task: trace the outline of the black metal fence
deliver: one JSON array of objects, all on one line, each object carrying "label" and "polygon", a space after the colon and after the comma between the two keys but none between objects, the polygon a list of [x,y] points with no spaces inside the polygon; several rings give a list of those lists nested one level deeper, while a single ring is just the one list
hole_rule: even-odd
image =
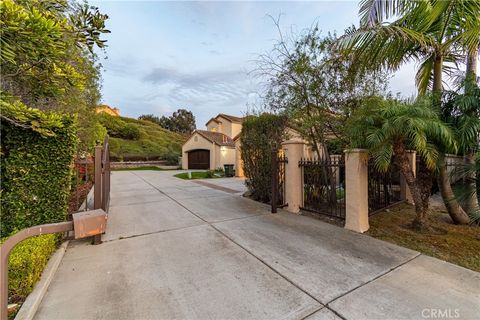
[{"label": "black metal fence", "polygon": [[272,155],[272,173],[273,171],[272,180],[272,197],[271,201],[272,209],[272,213],[275,213],[277,208],[286,206],[285,195],[286,186],[285,181],[285,164],[288,163],[288,159],[282,154],[274,151]]},{"label": "black metal fence", "polygon": [[391,165],[388,171],[384,172],[379,171],[375,166],[372,159],[368,164],[368,199],[369,215],[374,214],[380,210],[402,201],[401,194],[400,171],[395,165]]},{"label": "black metal fence", "polygon": [[303,159],[299,161],[299,165],[303,170],[303,205],[301,209],[318,213],[342,219],[345,219],[345,161],[343,156],[331,156],[330,158],[320,159]]}]

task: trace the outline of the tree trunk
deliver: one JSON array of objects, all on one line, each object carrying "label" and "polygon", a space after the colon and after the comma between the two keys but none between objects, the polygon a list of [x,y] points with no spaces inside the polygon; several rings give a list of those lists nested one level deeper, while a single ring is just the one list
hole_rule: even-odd
[{"label": "tree trunk", "polygon": [[420,189],[422,200],[423,205],[425,208],[429,208],[429,202],[431,194],[433,183],[433,172],[426,165],[425,161],[421,157],[418,166],[418,173],[416,177]]},{"label": "tree trunk", "polygon": [[[455,224],[463,224],[468,223],[467,220],[469,221],[468,216],[463,209],[462,209],[454,195],[451,185],[450,180],[445,164],[443,163],[439,167],[438,185],[444,202],[448,212]],[[433,75],[433,88],[434,106],[439,107],[440,105],[441,95],[443,87],[442,84],[442,70],[443,60],[441,55],[437,54],[434,62]]]},{"label": "tree trunk", "polygon": [[433,85],[432,90],[434,101],[434,106],[438,107],[440,106],[441,96],[443,88],[442,81],[442,75],[443,59],[441,55],[442,54],[437,53],[435,58],[433,70]]},{"label": "tree trunk", "polygon": [[472,90],[475,88],[476,84],[476,73],[477,65],[478,49],[468,53],[467,58],[466,72],[465,87],[465,93],[467,94],[471,94]]},{"label": "tree trunk", "polygon": [[412,226],[417,229],[427,229],[429,228],[427,216],[428,208],[428,201],[426,206],[423,200],[421,190],[417,180],[410,165],[410,162],[403,142],[398,142],[394,144],[394,158],[396,163],[399,168],[401,173],[404,177],[407,184],[410,190],[415,206],[416,217],[412,222]]},{"label": "tree trunk", "polygon": [[450,181],[449,175],[445,164],[442,164],[439,169],[439,173],[437,181],[444,203],[451,218],[455,224],[467,224],[471,221],[466,213],[461,207],[456,199],[451,186]]},{"label": "tree trunk", "polygon": [[[468,214],[472,214],[479,206],[477,194],[477,185],[476,172],[472,171],[466,178],[466,188],[467,198],[465,204],[465,210]],[[468,53],[467,58],[466,76],[465,83],[465,95],[471,95],[476,86],[476,73],[477,65],[478,49]],[[470,151],[465,157],[465,164],[468,166],[473,166],[475,163],[475,155],[473,151]]]},{"label": "tree trunk", "polygon": [[464,208],[467,214],[473,214],[477,210],[479,206],[478,202],[476,181],[477,179],[475,170],[471,170],[470,168],[475,165],[475,154],[469,153],[464,157],[465,165],[469,167],[470,172],[465,176],[466,184],[466,199]]}]

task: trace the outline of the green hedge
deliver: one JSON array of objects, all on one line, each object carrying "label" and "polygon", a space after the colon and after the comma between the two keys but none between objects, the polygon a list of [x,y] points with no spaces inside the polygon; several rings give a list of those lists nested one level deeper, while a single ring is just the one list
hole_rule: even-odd
[{"label": "green hedge", "polygon": [[272,174],[271,170],[272,150],[276,150],[280,149],[280,145],[283,138],[287,122],[286,118],[282,116],[271,114],[263,114],[259,116],[248,116],[243,123],[241,134],[241,156],[244,163],[244,173],[246,178],[246,185],[250,192],[253,199],[265,202],[269,202],[271,197],[271,180]]},{"label": "green hedge", "polygon": [[73,163],[77,142],[75,117],[57,113],[46,113],[36,109],[29,108],[18,101],[13,101],[7,97],[2,96],[0,108],[1,114],[1,173],[2,189],[0,207],[2,213],[0,221],[0,235],[5,237],[18,230],[35,225],[62,221],[66,219]]},{"label": "green hedge", "polygon": [[56,250],[58,239],[57,235],[50,234],[35,237],[25,240],[16,246],[12,251],[9,258],[9,302],[14,303],[23,301],[26,297],[33,289],[35,283],[39,280],[44,268],[47,263],[49,258]]}]

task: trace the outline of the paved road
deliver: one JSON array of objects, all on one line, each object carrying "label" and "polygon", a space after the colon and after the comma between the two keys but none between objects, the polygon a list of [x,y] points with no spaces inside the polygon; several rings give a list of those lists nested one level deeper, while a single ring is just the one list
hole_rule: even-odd
[{"label": "paved road", "polygon": [[95,247],[84,241],[72,242],[36,315],[37,319],[317,319],[424,319],[447,314],[462,319],[477,319],[480,312],[480,274],[409,250],[309,218],[284,212],[271,215],[268,206],[240,197],[243,187],[238,179],[208,180],[206,185],[174,178],[170,172],[148,171],[113,172],[109,221],[103,244]]}]

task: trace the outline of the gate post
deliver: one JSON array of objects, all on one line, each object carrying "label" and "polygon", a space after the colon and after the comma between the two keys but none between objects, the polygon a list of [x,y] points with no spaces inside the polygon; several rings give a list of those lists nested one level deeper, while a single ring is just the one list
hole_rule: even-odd
[{"label": "gate post", "polygon": [[285,151],[285,157],[289,160],[285,165],[285,200],[287,205],[286,210],[298,214],[303,203],[303,182],[302,169],[299,165],[299,161],[304,157],[304,142],[302,141],[292,139],[282,143],[283,148]]},{"label": "gate post", "polygon": [[345,190],[346,194],[346,213],[345,228],[354,231],[362,233],[369,229],[368,202],[368,150],[360,149],[345,150],[345,182],[346,186]]},{"label": "gate post", "polygon": [[[410,191],[405,179],[403,175],[400,175],[400,188],[401,199],[406,201],[406,202],[410,204],[414,204],[413,198]],[[416,176],[416,151],[407,151],[407,156],[409,160],[410,166],[413,172],[414,176]]]}]

